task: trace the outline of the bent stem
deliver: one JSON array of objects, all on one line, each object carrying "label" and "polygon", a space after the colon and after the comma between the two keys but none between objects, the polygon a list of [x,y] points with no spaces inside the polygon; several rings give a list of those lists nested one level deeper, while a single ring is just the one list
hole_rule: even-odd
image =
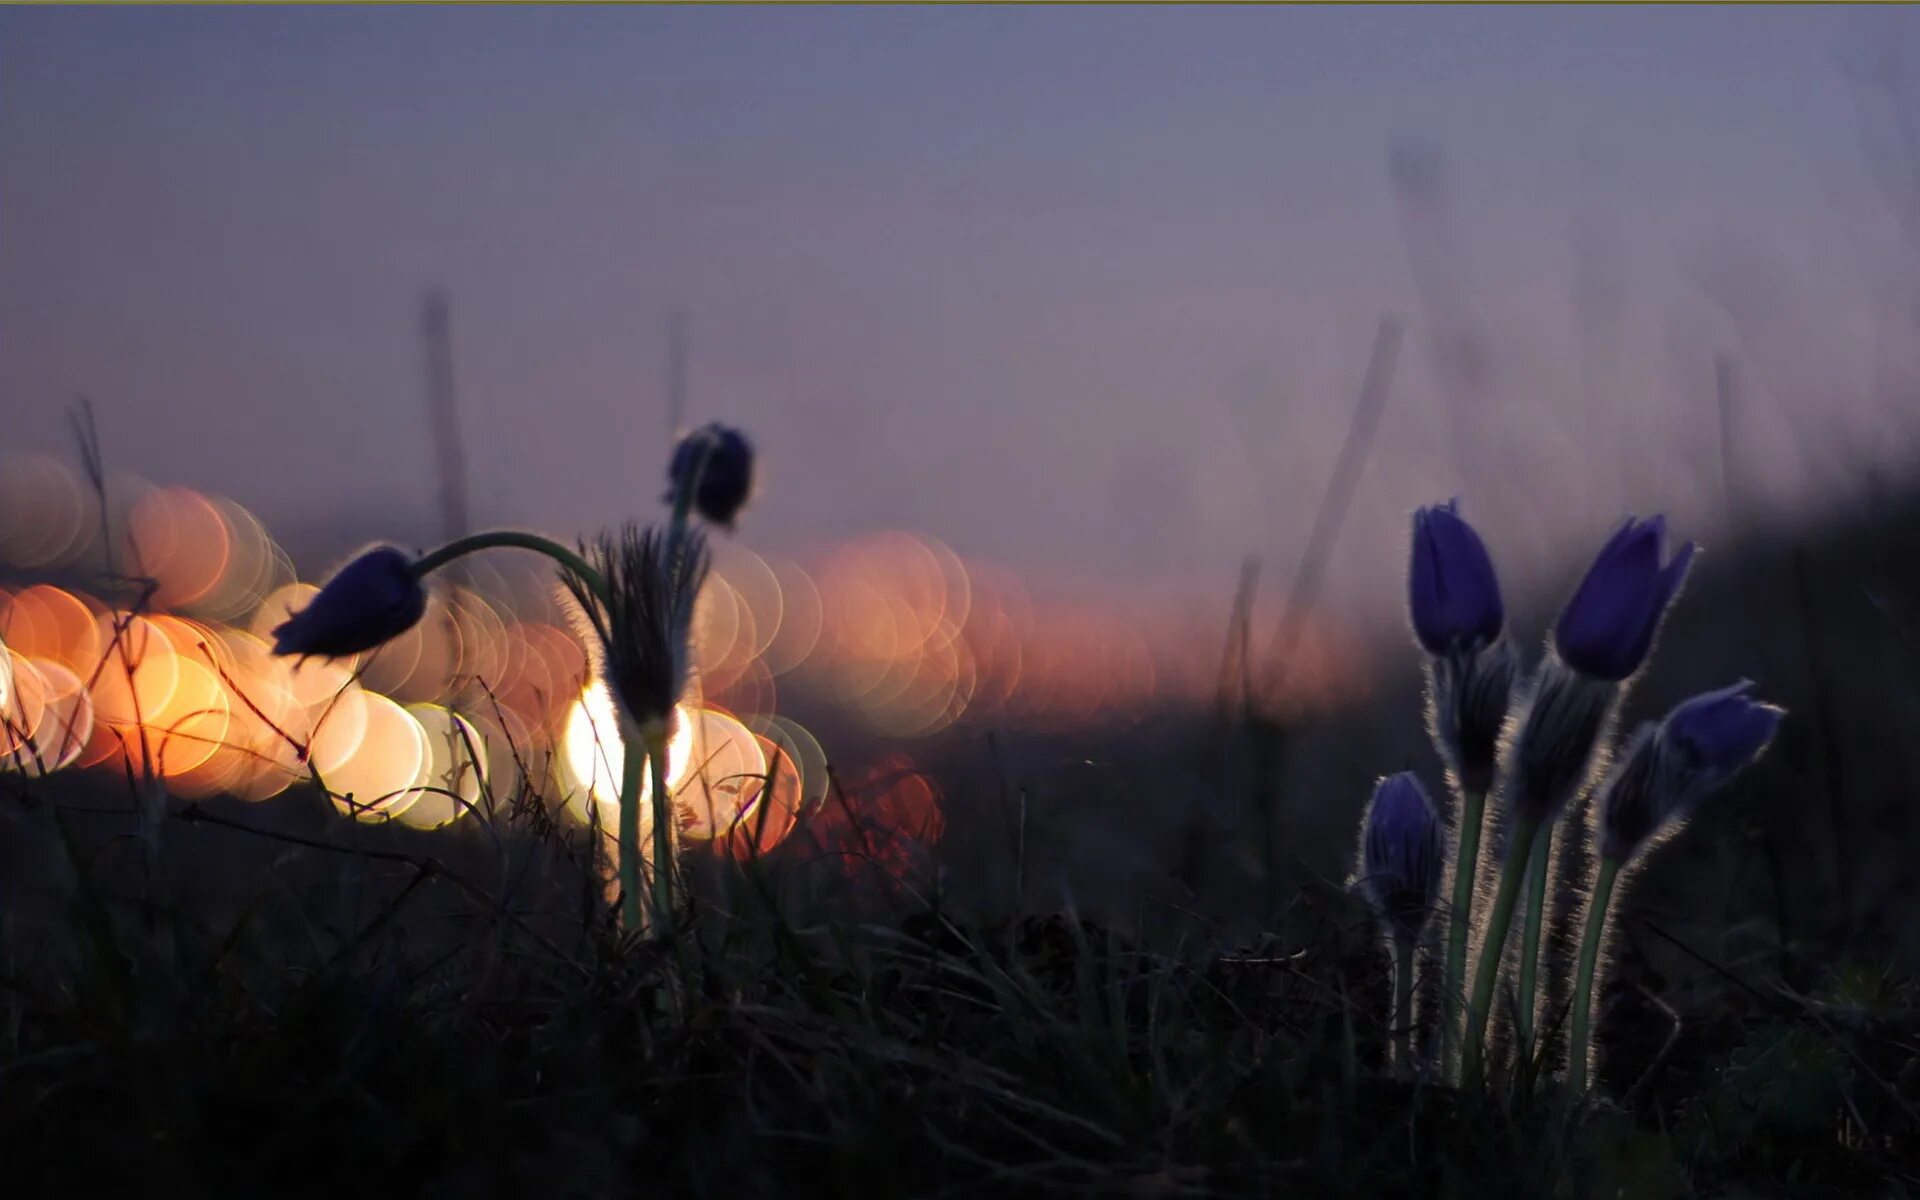
[{"label": "bent stem", "polygon": [[585,582],[598,598],[607,603],[609,597],[608,586],[603,576],[576,552],[544,536],[515,530],[497,530],[473,534],[457,539],[421,557],[412,564],[413,575],[420,578],[466,555],[489,549],[502,548],[524,549],[545,555]]},{"label": "bent stem", "polygon": [[1610,914],[1610,902],[1620,864],[1616,859],[1602,857],[1594,884],[1581,945],[1573,996],[1569,1053],[1569,1082],[1571,1091],[1576,1098],[1586,1092],[1590,1053],[1590,1019],[1593,990],[1599,951]]},{"label": "bent stem", "polygon": [[1404,1078],[1412,1078],[1413,1072],[1412,1039],[1412,1008],[1414,943],[1396,937],[1394,941],[1395,951],[1394,976],[1394,1038],[1396,1071]]},{"label": "bent stem", "polygon": [[657,932],[662,936],[671,936],[673,921],[672,899],[673,883],[672,816],[668,793],[667,726],[665,719],[649,722],[641,733],[651,767],[653,834],[653,901]]},{"label": "bent stem", "polygon": [[1533,1053],[1533,1033],[1538,957],[1543,931],[1542,925],[1550,851],[1553,841],[1553,832],[1550,827],[1537,836],[1527,862],[1527,905],[1524,913],[1515,1017],[1515,1033],[1523,1061],[1529,1061]]},{"label": "bent stem", "polygon": [[1453,1047],[1459,1039],[1467,946],[1486,798],[1485,791],[1463,790],[1458,836],[1458,850],[1448,923],[1446,958],[1443,977],[1442,1070],[1452,1061]]},{"label": "bent stem", "polygon": [[1500,967],[1504,945],[1525,872],[1524,867],[1540,825],[1539,817],[1527,817],[1516,823],[1496,896],[1476,969],[1463,1054],[1463,1081],[1468,1088],[1479,1088],[1483,1079],[1484,1034]]}]

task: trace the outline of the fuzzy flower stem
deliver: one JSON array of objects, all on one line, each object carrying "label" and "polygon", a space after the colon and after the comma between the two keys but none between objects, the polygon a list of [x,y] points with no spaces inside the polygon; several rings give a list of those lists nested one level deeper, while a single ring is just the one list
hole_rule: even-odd
[{"label": "fuzzy flower stem", "polygon": [[1507,854],[1507,867],[1502,873],[1476,970],[1464,1049],[1463,1083],[1470,1089],[1478,1089],[1483,1081],[1484,1035],[1500,969],[1504,946],[1525,873],[1524,867],[1541,824],[1539,816],[1525,816],[1516,821]]},{"label": "fuzzy flower stem", "polygon": [[1393,1021],[1396,1071],[1404,1078],[1411,1078],[1414,1070],[1412,1050],[1412,1002],[1414,978],[1414,943],[1396,938],[1393,985],[1394,989]]},{"label": "fuzzy flower stem", "polygon": [[1572,1094],[1577,1097],[1586,1092],[1590,1047],[1590,1016],[1592,1009],[1592,996],[1599,952],[1610,913],[1611,896],[1621,864],[1616,859],[1602,856],[1595,880],[1580,950],[1573,993],[1569,1055],[1569,1083]]},{"label": "fuzzy flower stem", "polygon": [[554,541],[536,534],[512,530],[497,530],[472,534],[458,539],[427,554],[411,564],[415,577],[422,577],[468,554],[494,548],[517,548],[544,554],[578,577],[599,597],[605,600],[609,594],[606,579],[577,553]]},{"label": "fuzzy flower stem", "polygon": [[1518,997],[1515,1015],[1517,1044],[1522,1055],[1530,1059],[1533,1053],[1533,1022],[1540,943],[1544,933],[1543,927],[1546,887],[1553,832],[1548,828],[1536,837],[1527,865],[1527,895],[1524,913],[1518,977]]},{"label": "fuzzy flower stem", "polygon": [[645,761],[636,750],[641,740],[627,722],[622,722],[622,739],[625,744],[623,759],[618,830],[619,861],[618,877],[622,900],[622,927],[630,931],[640,929],[643,919],[640,879],[639,845],[640,777]]},{"label": "fuzzy flower stem", "polygon": [[1464,993],[1467,946],[1486,799],[1485,790],[1464,789],[1462,796],[1458,851],[1448,923],[1448,940],[1443,985],[1442,1062],[1450,1061],[1452,1048],[1459,1038],[1461,1005]]},{"label": "fuzzy flower stem", "polygon": [[[651,766],[653,831],[653,901],[658,934],[669,937],[673,931],[672,890],[673,885],[672,810],[669,802],[667,753],[668,729],[664,720],[648,723],[641,734]],[[623,836],[628,836],[637,852],[637,796],[634,803],[622,806]],[[630,812],[634,824],[629,836],[626,824]],[[630,761],[637,760],[638,755],[629,755]]]}]

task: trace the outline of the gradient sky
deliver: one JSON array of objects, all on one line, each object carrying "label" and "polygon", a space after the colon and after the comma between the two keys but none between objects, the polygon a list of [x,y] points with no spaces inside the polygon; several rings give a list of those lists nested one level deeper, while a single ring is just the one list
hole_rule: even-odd
[{"label": "gradient sky", "polygon": [[[239,498],[293,546],[325,554],[385,533],[429,537],[436,510],[415,311],[429,282],[450,288],[477,519],[575,533],[655,504],[665,461],[664,313],[691,312],[691,416],[739,422],[764,449],[766,486],[744,537],[784,550],[878,526],[912,527],[1029,570],[1039,587],[1166,594],[1223,609],[1243,554],[1290,573],[1383,313],[1409,323],[1396,389],[1332,579],[1337,596],[1395,603],[1407,510],[1455,491],[1498,532],[1519,568],[1582,556],[1624,507],[1668,506],[1699,529],[1724,521],[1712,360],[1732,354],[1743,382],[1739,453],[1754,505],[1787,506],[1846,480],[1852,453],[1901,445],[1920,374],[1920,253],[1902,235],[1863,155],[1861,92],[1842,65],[1908,37],[1899,15],[1817,9],[243,9],[0,11],[0,452],[70,452],[62,405],[81,392],[97,404],[114,466]],[[1393,146],[1426,145],[1445,155],[1441,198],[1410,215],[1387,167]],[[1459,335],[1484,353],[1462,413],[1438,349]]]}]

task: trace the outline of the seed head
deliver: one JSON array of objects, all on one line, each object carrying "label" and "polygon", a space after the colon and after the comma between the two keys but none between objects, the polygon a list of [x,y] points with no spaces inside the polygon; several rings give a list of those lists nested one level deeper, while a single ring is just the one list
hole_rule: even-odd
[{"label": "seed head", "polygon": [[586,553],[606,581],[610,598],[606,604],[580,579],[568,575],[565,581],[602,646],[602,671],[615,698],[631,721],[643,727],[654,722],[668,722],[686,687],[690,669],[689,633],[694,605],[708,569],[709,559],[703,533],[690,528],[676,546],[663,530],[628,524],[616,535],[607,532]]}]

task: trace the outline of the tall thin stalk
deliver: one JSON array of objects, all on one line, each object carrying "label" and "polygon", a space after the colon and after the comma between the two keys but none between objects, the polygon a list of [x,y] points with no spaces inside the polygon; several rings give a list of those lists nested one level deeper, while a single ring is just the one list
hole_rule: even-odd
[{"label": "tall thin stalk", "polygon": [[1590,1022],[1594,984],[1598,958],[1610,912],[1611,898],[1621,864],[1613,858],[1602,857],[1593,887],[1579,955],[1573,998],[1569,1053],[1569,1086],[1575,1097],[1586,1091],[1590,1053]]},{"label": "tall thin stalk", "polygon": [[1524,913],[1518,975],[1518,992],[1515,1014],[1516,1041],[1522,1055],[1530,1058],[1533,1050],[1533,1023],[1540,944],[1544,934],[1543,925],[1546,885],[1554,831],[1549,827],[1537,836],[1526,864],[1527,900]]},{"label": "tall thin stalk", "polygon": [[1483,1081],[1484,1036],[1501,963],[1504,945],[1525,874],[1524,867],[1541,824],[1539,817],[1523,817],[1516,821],[1501,877],[1475,973],[1475,980],[1468,1016],[1467,1038],[1463,1050],[1463,1083],[1470,1089],[1478,1089]]},{"label": "tall thin stalk", "polygon": [[1459,1040],[1468,941],[1486,799],[1485,790],[1464,789],[1462,794],[1458,835],[1458,849],[1448,924],[1446,956],[1443,981],[1442,1063],[1452,1063],[1453,1048]]}]

